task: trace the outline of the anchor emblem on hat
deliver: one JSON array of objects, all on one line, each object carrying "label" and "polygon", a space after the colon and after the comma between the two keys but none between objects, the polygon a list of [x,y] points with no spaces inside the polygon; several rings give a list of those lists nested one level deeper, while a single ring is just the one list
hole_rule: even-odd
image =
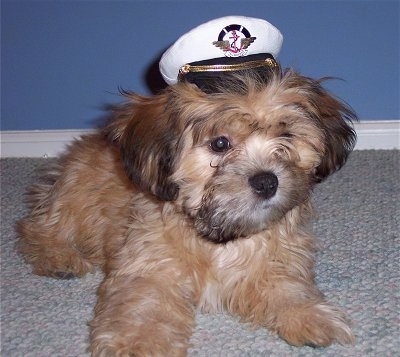
[{"label": "anchor emblem on hat", "polygon": [[218,37],[218,41],[214,41],[212,44],[224,51],[225,56],[230,57],[236,57],[245,56],[247,53],[247,49],[256,39],[256,37],[252,37],[247,29],[241,25],[236,24],[232,24],[223,28]]}]

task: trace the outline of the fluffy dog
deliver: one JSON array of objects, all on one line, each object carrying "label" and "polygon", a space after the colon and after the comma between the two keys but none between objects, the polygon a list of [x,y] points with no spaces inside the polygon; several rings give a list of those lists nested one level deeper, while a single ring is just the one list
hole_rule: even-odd
[{"label": "fluffy dog", "polygon": [[91,352],[96,356],[185,356],[193,327],[196,309],[211,312],[226,311],[256,325],[268,328],[293,345],[327,346],[333,342],[352,343],[353,336],[344,314],[325,299],[314,283],[313,264],[314,240],[308,229],[311,208],[310,197],[313,186],[343,166],[355,142],[355,133],[349,123],[356,117],[351,109],[324,89],[319,81],[276,67],[268,70],[264,76],[254,73],[231,74],[212,92],[202,91],[194,84],[183,82],[169,86],[157,95],[147,97],[125,92],[126,101],[112,108],[113,119],[105,128],[74,142],[57,164],[29,193],[30,213],[17,224],[20,236],[19,249],[32,266],[35,274],[60,278],[79,277],[101,266],[105,276],[98,292],[98,300],[91,326]]}]

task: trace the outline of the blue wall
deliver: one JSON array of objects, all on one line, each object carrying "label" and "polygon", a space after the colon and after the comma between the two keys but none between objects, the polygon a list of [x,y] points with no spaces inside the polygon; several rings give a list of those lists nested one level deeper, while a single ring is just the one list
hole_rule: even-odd
[{"label": "blue wall", "polygon": [[158,78],[148,74],[158,56],[179,36],[193,27],[212,18],[234,14],[265,18],[279,28],[284,36],[283,48],[279,58],[283,66],[291,66],[312,77],[333,76],[345,79],[330,82],[327,87],[352,105],[362,120],[400,119],[399,106],[399,1],[393,1],[224,1],[65,1],[18,1],[2,0],[1,5],[1,130],[62,129],[90,128],[94,126],[104,104],[119,101],[118,87],[129,89],[146,94],[151,93],[149,86]]}]

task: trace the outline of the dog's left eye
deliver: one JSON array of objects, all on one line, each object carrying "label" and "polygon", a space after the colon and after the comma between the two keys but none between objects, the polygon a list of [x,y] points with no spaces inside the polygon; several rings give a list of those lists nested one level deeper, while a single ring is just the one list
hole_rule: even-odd
[{"label": "dog's left eye", "polygon": [[230,142],[226,137],[222,136],[215,139],[210,142],[210,146],[213,151],[220,153],[224,152],[230,149]]}]

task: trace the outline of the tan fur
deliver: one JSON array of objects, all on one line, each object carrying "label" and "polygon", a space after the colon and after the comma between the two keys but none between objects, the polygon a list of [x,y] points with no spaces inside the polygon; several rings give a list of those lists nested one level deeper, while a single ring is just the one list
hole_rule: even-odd
[{"label": "tan fur", "polygon": [[[212,312],[225,310],[247,321],[274,331],[292,345],[326,346],[333,342],[352,343],[353,336],[343,313],[327,302],[314,283],[313,264],[314,240],[308,229],[308,221],[311,214],[310,194],[314,185],[341,167],[354,144],[355,134],[345,121],[353,117],[351,110],[324,90],[318,82],[291,72],[282,73],[278,70],[266,81],[247,75],[234,76],[214,94],[205,94],[189,83],[180,83],[153,97],[142,97],[127,93],[127,102],[114,108],[112,122],[103,130],[76,141],[43,180],[32,188],[28,197],[31,211],[18,225],[20,251],[33,266],[34,273],[61,278],[84,275],[100,266],[106,275],[98,291],[98,300],[91,326],[91,349],[93,356],[185,356],[197,309]],[[269,188],[260,193],[251,181],[254,176],[264,172],[273,173],[279,182],[275,193]],[[215,152],[213,140],[219,137],[228,138],[230,147],[225,151]]]}]

